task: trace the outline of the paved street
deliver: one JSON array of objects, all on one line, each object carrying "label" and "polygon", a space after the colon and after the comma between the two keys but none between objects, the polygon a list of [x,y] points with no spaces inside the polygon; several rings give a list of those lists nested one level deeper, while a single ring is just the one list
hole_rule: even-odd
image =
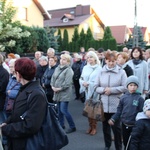
[{"label": "paved street", "polygon": [[[104,150],[104,143],[102,131],[102,127],[101,122],[98,122],[97,130],[98,130],[97,134],[93,136],[89,135],[85,133],[88,128],[88,122],[86,117],[82,116],[83,103],[81,103],[81,101],[76,100],[69,102],[69,109],[74,119],[76,125],[77,131],[73,133],[68,134],[69,142],[69,144],[60,150]],[[112,143],[112,146],[110,150],[115,150],[113,141]],[[68,127],[67,121],[66,123],[66,127]]]}]

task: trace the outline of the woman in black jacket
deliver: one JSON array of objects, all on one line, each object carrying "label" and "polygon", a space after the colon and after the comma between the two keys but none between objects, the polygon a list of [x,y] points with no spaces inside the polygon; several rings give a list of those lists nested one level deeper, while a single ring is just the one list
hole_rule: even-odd
[{"label": "woman in black jacket", "polygon": [[49,66],[46,70],[42,78],[42,85],[46,93],[47,98],[50,103],[53,103],[53,95],[54,93],[50,84],[51,83],[51,79],[53,74],[55,70],[58,65],[58,60],[56,56],[52,57],[50,57],[49,60]]},{"label": "woman in black jacket", "polygon": [[[6,123],[1,124],[2,134],[8,137],[8,150],[25,150],[26,146],[27,139],[37,133],[40,129],[44,120],[47,106],[45,97],[44,92],[42,92],[41,88],[39,81],[33,81],[36,72],[36,68],[35,64],[31,59],[27,58],[21,58],[15,61],[15,69],[17,81],[21,83],[22,85],[20,89],[14,104],[14,109],[13,107],[12,115],[4,122]],[[26,112],[27,112],[25,118],[23,119],[20,117]]]}]

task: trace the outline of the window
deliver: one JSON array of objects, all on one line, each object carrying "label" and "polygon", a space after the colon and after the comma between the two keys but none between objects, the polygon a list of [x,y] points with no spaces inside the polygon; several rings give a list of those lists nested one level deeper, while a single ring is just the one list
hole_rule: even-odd
[{"label": "window", "polygon": [[63,22],[68,22],[68,18],[63,18]]},{"label": "window", "polygon": [[19,19],[22,20],[27,20],[25,21],[29,20],[27,18],[27,8],[23,7],[19,9]]}]

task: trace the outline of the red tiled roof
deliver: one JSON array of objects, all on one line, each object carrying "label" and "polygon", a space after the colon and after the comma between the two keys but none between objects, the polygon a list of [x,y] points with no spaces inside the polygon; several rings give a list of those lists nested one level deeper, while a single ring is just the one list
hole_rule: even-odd
[{"label": "red tiled roof", "polygon": [[127,32],[128,34],[128,30],[126,25],[121,25],[123,26],[109,26],[112,33],[112,35],[116,40],[117,43],[120,44],[124,43],[126,39],[125,38]]}]

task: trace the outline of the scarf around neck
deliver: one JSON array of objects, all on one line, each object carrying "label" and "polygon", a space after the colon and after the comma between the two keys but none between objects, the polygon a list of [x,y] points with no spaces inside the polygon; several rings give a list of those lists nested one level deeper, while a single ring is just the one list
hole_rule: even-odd
[{"label": "scarf around neck", "polygon": [[141,59],[133,59],[133,64],[136,65],[140,64],[142,61]]}]

